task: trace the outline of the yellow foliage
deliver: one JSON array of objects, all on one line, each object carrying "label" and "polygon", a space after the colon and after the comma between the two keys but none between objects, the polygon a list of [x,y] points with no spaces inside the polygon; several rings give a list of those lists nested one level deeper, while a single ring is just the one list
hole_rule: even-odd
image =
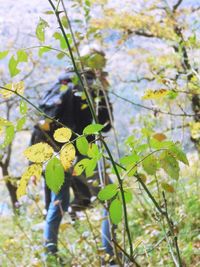
[{"label": "yellow foliage", "polygon": [[0,118],[0,126],[8,126],[12,125],[12,123],[5,119],[1,117]]},{"label": "yellow foliage", "polygon": [[74,144],[66,144],[68,145],[64,145],[61,149],[60,155],[60,159],[64,169],[66,170],[70,168],[74,160],[76,155],[76,151],[74,146],[72,145]]},{"label": "yellow foliage", "polygon": [[143,97],[144,100],[154,99],[158,99],[162,98],[167,95],[169,91],[165,89],[155,90],[148,89],[145,93]]},{"label": "yellow foliage", "polygon": [[29,180],[31,176],[35,176],[37,180],[39,180],[41,176],[42,172],[42,166],[39,164],[33,164],[28,167],[23,174],[19,183],[19,185],[17,189],[17,199],[18,199],[24,195],[26,194],[26,188]]},{"label": "yellow foliage", "polygon": [[6,89],[2,89],[0,90],[0,94],[5,98],[9,98],[15,94],[15,92],[21,95],[23,95],[25,86],[23,81],[20,81],[20,82],[8,84],[4,86],[6,88],[10,90],[8,92]]},{"label": "yellow foliage", "polygon": [[195,139],[199,139],[200,137],[200,122],[192,122],[190,126],[191,134],[192,138]]},{"label": "yellow foliage", "polygon": [[129,31],[133,32],[135,31],[146,32],[146,33],[154,35],[156,37],[168,39],[172,40],[176,40],[178,38],[177,37],[174,31],[173,24],[174,23],[172,19],[166,18],[162,20],[162,23],[159,23],[155,15],[140,13],[142,14],[131,14],[127,12],[122,12],[118,13],[113,9],[105,9],[104,12],[104,16],[103,18],[93,19],[91,21],[92,27],[95,27],[99,29],[115,29],[125,31]]},{"label": "yellow foliage", "polygon": [[51,158],[53,154],[54,151],[52,147],[46,143],[44,143],[40,142],[40,143],[33,145],[27,148],[24,152],[24,154],[28,160],[29,160],[36,163],[41,163]]},{"label": "yellow foliage", "polygon": [[68,128],[63,128],[65,127],[57,129],[54,133],[54,138],[57,142],[64,143],[70,140],[70,139],[72,135],[72,131]]}]

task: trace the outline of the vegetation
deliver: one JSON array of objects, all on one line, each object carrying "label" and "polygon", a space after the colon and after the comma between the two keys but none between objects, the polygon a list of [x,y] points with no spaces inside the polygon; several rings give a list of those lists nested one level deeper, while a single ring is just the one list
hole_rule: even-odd
[{"label": "vegetation", "polygon": [[[199,187],[198,178],[200,142],[200,132],[199,63],[196,56],[199,52],[199,23],[197,19],[199,12],[199,6],[184,4],[184,0],[169,5],[166,1],[126,1],[119,7],[117,1],[97,0],[74,0],[72,6],[62,0],[48,0],[49,6],[36,26],[35,34],[38,40],[38,45],[33,47],[21,47],[14,52],[14,47],[0,52],[0,60],[8,59],[9,79],[2,73],[2,83],[0,87],[2,114],[0,120],[1,145],[0,150],[0,165],[2,169],[3,179],[9,191],[14,211],[13,220],[2,219],[1,224],[0,243],[1,258],[0,262],[2,266],[47,266],[43,255],[41,223],[43,219],[43,200],[41,194],[41,177],[43,165],[45,164],[45,177],[48,188],[57,193],[64,180],[64,171],[68,170],[75,158],[75,146],[85,159],[75,165],[74,172],[80,175],[83,171],[88,178],[92,176],[99,161],[103,159],[104,164],[102,171],[112,177],[114,184],[108,185],[106,176],[101,179],[104,183],[92,210],[87,210],[80,215],[80,220],[73,221],[65,214],[59,237],[60,249],[60,256],[66,259],[65,266],[100,266],[103,258],[107,263],[109,258],[101,248],[100,231],[100,223],[104,219],[100,213],[102,205],[108,209],[112,225],[111,229],[112,235],[116,224],[117,240],[112,239],[118,266],[194,266],[198,266],[200,259],[198,252],[200,242],[198,232],[200,203],[198,197]],[[25,85],[26,79],[32,80],[33,69],[42,67],[42,57],[57,53],[57,61],[65,62],[73,67],[77,77],[74,83],[79,82],[83,89],[82,97],[86,98],[93,117],[94,123],[87,126],[81,135],[76,134],[72,139],[72,131],[60,123],[60,128],[54,133],[54,139],[64,145],[55,158],[53,147],[47,144],[41,143],[26,148],[23,153],[25,162],[30,161],[34,163],[17,174],[21,178],[16,179],[10,174],[12,153],[16,153],[14,144],[17,134],[25,130],[30,131],[33,123],[41,116],[45,116],[47,120],[56,121],[45,114],[37,107],[38,100],[41,96],[36,84],[32,89]],[[111,73],[110,94],[115,101],[124,101],[122,105],[128,104],[141,108],[141,114],[133,119],[126,114],[114,113],[113,134],[112,143],[102,136],[101,130],[105,126],[98,123],[93,101],[84,74],[86,66],[94,70],[98,78],[96,87],[103,88],[107,86],[99,73],[106,67]],[[94,51],[92,55],[80,56],[80,49],[85,44],[89,44],[96,41],[109,53],[105,63],[104,56]],[[118,126],[117,117],[127,121],[127,135],[122,139],[123,124]],[[119,65],[113,70],[112,58],[123,56],[126,66],[115,60]],[[94,134],[98,142],[89,144],[86,137]],[[59,266],[55,258],[49,258],[49,266]],[[36,176],[38,184],[34,186],[29,180],[32,175]],[[79,19],[72,20],[70,11],[81,15]],[[115,90],[114,81],[124,87],[123,91]],[[183,149],[191,146],[191,139],[196,146],[187,153]],[[139,101],[131,100],[136,92],[140,97]],[[46,37],[50,31],[52,37],[47,42]],[[56,31],[52,33],[55,28],[55,17],[57,21]],[[129,92],[130,85],[135,91]],[[34,54],[36,48],[39,55]]]}]

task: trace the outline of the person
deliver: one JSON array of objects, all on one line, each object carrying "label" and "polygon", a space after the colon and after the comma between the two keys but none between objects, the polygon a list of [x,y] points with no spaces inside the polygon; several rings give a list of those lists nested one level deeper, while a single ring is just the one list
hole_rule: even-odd
[{"label": "person", "polygon": [[[59,122],[65,125],[73,131],[79,134],[82,134],[83,129],[88,125],[92,123],[93,119],[85,98],[81,96],[83,92],[79,83],[73,83],[77,76],[73,70],[66,70],[59,78],[55,85],[48,91],[40,104],[40,108],[49,116],[59,120]],[[58,233],[63,214],[63,212],[68,210],[70,203],[70,199],[69,188],[72,187],[74,192],[74,200],[71,204],[72,207],[82,206],[83,207],[87,207],[90,203],[90,199],[95,190],[92,192],[91,188],[89,188],[83,176],[72,176],[72,172],[66,170],[64,183],[57,194],[53,192],[45,185],[45,204],[47,211],[45,222],[44,236],[45,240],[45,248],[48,253],[56,254],[58,250],[57,246],[58,240]],[[110,130],[111,125],[109,109],[112,113],[112,107],[107,95],[107,103],[105,99],[105,93],[102,89],[98,90],[98,94],[94,89],[96,82],[96,76],[95,72],[91,70],[86,70],[84,75],[91,92],[93,99],[98,98],[98,108],[97,112],[98,122],[105,125],[102,131],[106,132]],[[55,130],[61,126],[54,121],[44,120],[35,125],[33,134],[31,140],[31,144],[35,144],[42,141],[48,143],[54,147],[55,151],[60,150],[60,145],[52,138]],[[104,220],[102,224],[102,243],[107,253],[111,256],[113,256],[113,249],[111,243],[111,239],[108,220]],[[102,71],[101,75],[104,85],[106,84],[106,73]],[[94,137],[90,136],[86,138],[90,142],[94,141]],[[63,85],[67,87],[67,90],[61,92],[60,89]],[[77,157],[79,161],[83,156],[77,151]],[[107,212],[104,209],[104,216],[107,216]],[[109,108],[107,105],[108,102]]]}]

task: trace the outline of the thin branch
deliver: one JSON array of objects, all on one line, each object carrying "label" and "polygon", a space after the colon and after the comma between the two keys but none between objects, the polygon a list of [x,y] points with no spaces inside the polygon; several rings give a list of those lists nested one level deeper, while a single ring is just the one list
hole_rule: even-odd
[{"label": "thin branch", "polygon": [[157,114],[159,113],[172,116],[183,117],[193,117],[197,116],[195,114],[179,113],[167,112],[166,110],[166,112],[156,108],[152,108],[138,103],[136,103],[128,99],[123,97],[112,91],[110,91],[110,93],[123,100],[129,103],[144,109],[150,110],[151,111],[155,113],[153,114]]},{"label": "thin branch", "polygon": [[183,1],[184,0],[178,0],[178,1],[173,7],[173,12],[175,12],[179,6],[180,6]]}]

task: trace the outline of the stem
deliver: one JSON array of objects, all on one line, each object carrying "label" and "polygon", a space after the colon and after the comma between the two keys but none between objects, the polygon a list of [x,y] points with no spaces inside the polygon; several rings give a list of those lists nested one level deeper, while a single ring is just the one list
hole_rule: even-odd
[{"label": "stem", "polygon": [[130,251],[130,256],[133,262],[136,264],[136,263],[133,256],[133,249],[131,237],[129,228],[128,221],[127,209],[125,199],[123,187],[123,181],[122,181],[118,171],[116,167],[116,165],[114,161],[111,153],[105,141],[102,138],[102,142],[108,154],[113,166],[115,172],[118,180],[119,186],[120,191],[122,196],[122,202],[124,213],[124,217],[126,230],[128,238]]},{"label": "stem", "polygon": [[174,232],[173,223],[170,219],[168,213],[167,201],[165,195],[164,191],[163,193],[162,191],[163,196],[165,209],[166,211],[165,215],[167,222],[168,225],[170,230],[171,235],[173,239],[174,247],[175,247],[178,259],[179,267],[182,267],[182,263],[180,255],[179,247],[178,246],[177,237]]}]

